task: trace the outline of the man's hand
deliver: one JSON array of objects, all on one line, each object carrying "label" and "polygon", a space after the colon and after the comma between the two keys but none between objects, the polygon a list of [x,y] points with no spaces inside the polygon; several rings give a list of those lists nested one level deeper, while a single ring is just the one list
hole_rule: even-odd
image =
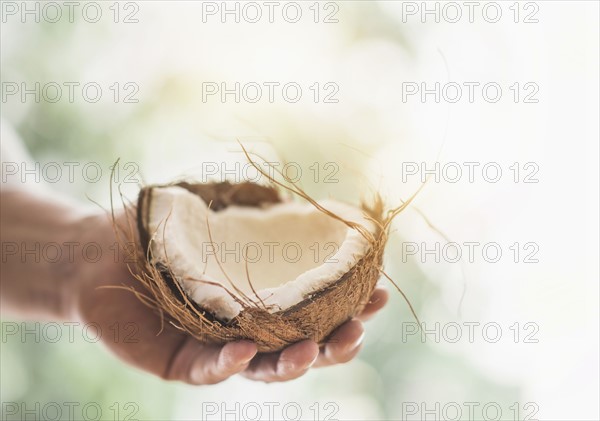
[{"label": "man's hand", "polygon": [[[167,323],[161,324],[161,319],[152,309],[145,305],[131,292],[121,287],[133,287],[142,292],[141,285],[129,272],[124,256],[115,256],[115,238],[111,223],[106,215],[85,218],[81,229],[87,241],[99,243],[103,250],[103,258],[96,263],[86,263],[77,273],[79,277],[74,312],[82,322],[101,329],[103,342],[119,357],[126,362],[167,380],[177,380],[192,384],[212,384],[220,382],[237,373],[254,380],[269,382],[292,380],[302,375],[311,367],[320,367],[347,362],[356,356],[360,349],[364,333],[362,323],[385,305],[389,294],[382,288],[376,289],[369,303],[361,315],[339,327],[331,336],[329,342],[321,348],[313,341],[306,340],[290,346],[280,352],[258,354],[256,345],[248,341],[239,341],[220,346],[203,344],[186,333]],[[124,213],[119,213],[117,223],[123,227],[128,227]]]}]

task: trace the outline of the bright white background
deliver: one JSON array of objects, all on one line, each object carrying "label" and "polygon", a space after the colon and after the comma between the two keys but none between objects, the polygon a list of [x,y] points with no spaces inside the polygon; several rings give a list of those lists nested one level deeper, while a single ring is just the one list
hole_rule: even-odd
[{"label": "bright white background", "polygon": [[[235,403],[300,402],[306,419],[314,417],[309,405],[335,402],[338,419],[396,419],[406,415],[402,402],[426,403],[427,408],[454,402],[499,402],[505,419],[515,419],[510,406],[517,401],[524,417],[523,406],[532,401],[539,410],[534,418],[547,420],[598,419],[598,188],[598,13],[598,2],[537,1],[536,23],[523,23],[526,2],[520,2],[520,22],[515,24],[511,2],[501,2],[502,18],[496,23],[486,22],[479,7],[471,24],[465,15],[458,23],[435,22],[432,15],[407,15],[406,2],[339,2],[338,23],[299,22],[221,23],[217,15],[202,23],[202,5],[197,2],[139,2],[138,24],[126,25],[104,21],[96,26],[84,22],[38,25],[12,19],[2,25],[2,81],[96,81],[106,86],[117,80],[138,83],[140,103],[132,105],[103,100],[96,104],[39,104],[11,99],[1,105],[3,116],[15,126],[39,161],[99,159],[109,163],[118,158],[138,162],[146,182],[166,181],[183,173],[197,173],[202,161],[244,162],[234,141],[239,138],[247,145],[307,166],[313,161],[339,163],[339,184],[308,184],[311,193],[353,201],[379,190],[391,206],[410,195],[419,185],[421,176],[403,173],[406,163],[480,163],[472,183],[465,172],[457,182],[431,180],[414,203],[454,242],[500,243],[504,256],[497,264],[484,261],[479,248],[474,262],[462,266],[418,254],[403,262],[401,242],[444,242],[412,209],[398,216],[386,261],[391,275],[408,291],[427,327],[450,322],[498,323],[503,329],[502,340],[490,344],[479,332],[472,344],[464,337],[457,343],[429,340],[424,345],[417,336],[403,340],[403,323],[413,322],[402,301],[396,297],[379,318],[369,324],[364,353],[348,365],[312,372],[292,383],[267,385],[236,378],[219,385],[202,388],[167,385],[120,365],[92,344],[77,344],[91,360],[129,387],[108,393],[115,381],[99,368],[85,375],[68,376],[60,400],[136,401],[147,418],[161,412],[175,419],[198,418],[209,401],[234,409]],[[18,353],[35,345],[3,343],[2,384],[11,387],[4,401],[57,400],[52,390],[76,345],[66,344],[52,356],[53,371],[30,364],[36,353]],[[296,82],[306,88],[302,100],[292,105],[278,97],[274,103],[220,102],[217,97],[202,101],[203,82]],[[503,89],[501,100],[490,104],[477,88],[472,104],[465,96],[456,103],[415,95],[403,100],[403,83],[498,83]],[[307,86],[334,81],[339,87],[337,104],[313,103]],[[60,185],[62,189],[85,201],[84,192],[107,204],[106,182],[99,185]],[[510,244],[536,243],[538,263],[514,262]],[[535,104],[514,100],[513,83],[536,83]],[[491,162],[500,166],[504,172],[497,184],[483,180],[480,167]],[[524,323],[535,323],[537,343],[524,343]],[[522,182],[528,161],[537,165],[536,183]],[[521,167],[519,182],[514,182],[510,166],[517,162]],[[520,323],[520,339],[515,343],[510,326]],[[466,288],[460,316],[456,313],[465,282]]]}]

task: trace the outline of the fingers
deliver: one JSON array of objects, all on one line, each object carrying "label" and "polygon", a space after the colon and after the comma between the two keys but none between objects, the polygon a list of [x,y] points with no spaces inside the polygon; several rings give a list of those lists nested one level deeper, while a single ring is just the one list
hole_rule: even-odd
[{"label": "fingers", "polygon": [[218,383],[246,369],[248,365],[257,352],[257,348],[254,343],[246,341],[239,341],[226,344],[218,351],[212,351],[206,360],[203,356],[198,356],[193,363],[190,375],[191,382],[194,384],[213,384]]},{"label": "fingers", "polygon": [[279,353],[260,354],[252,361],[246,370],[241,374],[250,379],[268,382],[283,381],[291,380],[301,376],[313,365],[319,355],[319,347],[314,341],[306,340],[290,346]]},{"label": "fingers", "polygon": [[376,287],[369,301],[363,310],[361,314],[356,317],[360,320],[364,321],[368,320],[377,312],[384,307],[387,302],[389,298],[389,293],[386,288],[380,287]]},{"label": "fingers", "polygon": [[320,353],[317,346],[313,341],[304,341],[293,345],[287,348],[280,353],[261,354],[256,357],[242,374],[250,379],[268,382],[291,380],[301,376],[311,367],[320,367],[348,362],[354,358],[360,350],[364,336],[364,329],[361,321],[368,320],[388,302],[389,292],[383,287],[376,287],[369,301],[360,315],[341,326],[332,334]]},{"label": "fingers", "polygon": [[[142,304],[136,301],[126,306],[119,306],[120,312],[127,308],[127,314],[121,314],[118,320],[134,320],[144,329],[140,329],[135,342],[109,344],[117,354],[132,364],[170,380],[177,380],[192,384],[212,384],[220,382],[237,373],[241,373],[248,378],[268,382],[292,380],[302,375],[312,366],[325,366],[349,361],[358,354],[364,332],[362,324],[358,319],[354,319],[341,326],[330,337],[320,354],[318,344],[308,340],[293,345],[278,353],[263,354],[257,355],[257,348],[255,344],[245,341],[232,342],[222,346],[213,346],[204,344],[168,326],[157,336],[160,325],[159,321],[147,317],[147,311],[136,309]],[[381,288],[377,288],[359,318],[365,321],[384,306],[388,299],[388,292]]]},{"label": "fingers", "polygon": [[[306,340],[290,346],[279,353],[257,354],[257,348],[254,343],[243,341],[229,343],[221,347],[202,345],[190,337],[184,342],[174,358],[168,377],[169,379],[180,380],[193,384],[212,384],[220,382],[237,373],[241,373],[249,379],[270,382],[291,380],[303,376],[311,366],[319,367],[348,362],[354,358],[360,350],[364,336],[364,328],[359,320],[353,319],[338,328],[331,336],[321,352],[315,342]],[[384,292],[382,301],[384,304],[388,294]]]},{"label": "fingers", "polygon": [[331,335],[322,350],[315,364],[315,367],[320,367],[347,362],[351,360],[357,355],[360,350],[364,336],[364,329],[362,323],[356,319],[352,319],[341,326]]},{"label": "fingers", "polygon": [[307,371],[315,362],[319,354],[319,347],[314,341],[306,340],[289,347],[281,352],[277,364],[277,373],[278,377],[287,380],[299,377]]},{"label": "fingers", "polygon": [[168,372],[165,377],[171,380],[178,380],[197,385],[218,383],[247,368],[250,361],[257,353],[256,344],[246,341],[231,342],[223,346],[212,346],[202,344],[192,338],[188,337],[174,356]]}]

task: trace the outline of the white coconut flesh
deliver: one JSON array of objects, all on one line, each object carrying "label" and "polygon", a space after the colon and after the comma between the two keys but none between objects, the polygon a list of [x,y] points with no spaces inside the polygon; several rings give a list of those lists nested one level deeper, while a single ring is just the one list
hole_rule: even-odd
[{"label": "white coconut flesh", "polygon": [[[243,305],[230,294],[245,302],[250,299],[262,307],[262,302],[271,313],[287,309],[342,278],[369,250],[370,244],[360,233],[338,220],[321,212],[310,203],[287,202],[272,204],[259,208],[239,206],[231,206],[215,212],[198,196],[181,187],[173,186],[153,189],[149,212],[148,229],[151,236],[151,254],[153,262],[165,264],[190,298],[220,319],[230,320],[243,310]],[[360,209],[338,202],[329,200],[318,203],[345,220],[359,223],[373,233],[375,226]]]}]

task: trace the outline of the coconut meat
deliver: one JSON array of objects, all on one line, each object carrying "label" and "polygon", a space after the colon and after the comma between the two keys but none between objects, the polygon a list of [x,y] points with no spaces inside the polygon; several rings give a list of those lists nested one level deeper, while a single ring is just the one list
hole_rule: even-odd
[{"label": "coconut meat", "polygon": [[[230,320],[243,310],[242,302],[253,302],[271,312],[285,310],[340,279],[368,252],[370,244],[360,233],[319,210],[310,203],[286,202],[269,205],[261,208],[234,206],[215,212],[198,196],[181,187],[153,188],[148,219],[148,229],[151,236],[151,257],[154,264],[159,263],[166,265],[187,294],[197,303],[220,319]],[[347,220],[359,223],[374,233],[374,224],[358,209],[344,203],[328,200],[319,203],[326,209]]]}]

